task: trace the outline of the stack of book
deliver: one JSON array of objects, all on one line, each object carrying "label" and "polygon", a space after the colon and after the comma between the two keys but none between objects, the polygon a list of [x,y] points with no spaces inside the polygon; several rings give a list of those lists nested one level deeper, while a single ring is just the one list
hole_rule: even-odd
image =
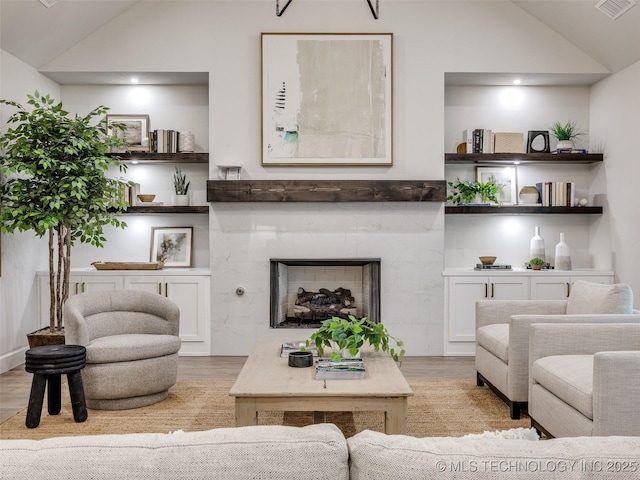
[{"label": "stack of book", "polygon": [[331,380],[350,379],[362,379],[365,375],[365,367],[362,359],[343,359],[338,362],[334,362],[328,359],[320,359],[316,361],[316,379],[324,380],[333,379]]},{"label": "stack of book", "polygon": [[310,347],[305,347],[307,341],[293,341],[289,342],[284,342],[281,347],[281,357],[287,358],[291,352],[307,351],[311,352],[314,356],[318,356],[318,351],[314,344],[309,346]]},{"label": "stack of book", "polygon": [[575,182],[540,182],[535,185],[539,192],[543,207],[558,206],[576,206],[575,193]]},{"label": "stack of book", "polygon": [[179,132],[174,130],[158,129],[151,132],[151,148],[154,153],[178,153],[178,142]]},{"label": "stack of book", "polygon": [[466,144],[466,153],[494,153],[494,135],[491,129],[468,129],[463,132],[463,140]]},{"label": "stack of book", "polygon": [[481,264],[476,264],[475,270],[512,270],[512,266],[507,264],[493,264],[489,265]]}]

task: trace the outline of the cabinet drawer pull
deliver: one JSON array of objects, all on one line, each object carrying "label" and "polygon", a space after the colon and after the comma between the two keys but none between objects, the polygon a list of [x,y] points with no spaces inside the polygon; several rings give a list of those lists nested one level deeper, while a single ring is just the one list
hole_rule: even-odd
[{"label": "cabinet drawer pull", "polygon": [[162,295],[162,283],[160,282],[158,282],[158,294]]},{"label": "cabinet drawer pull", "polygon": [[82,282],[82,292],[83,294],[86,290],[86,283],[84,282]]},{"label": "cabinet drawer pull", "polygon": [[484,297],[487,298],[488,296],[488,284],[486,283],[484,283],[485,293],[484,292]]},{"label": "cabinet drawer pull", "polygon": [[79,292],[79,283],[77,282],[75,282],[75,294],[78,294]]},{"label": "cabinet drawer pull", "polygon": [[566,282],[566,297],[568,298],[570,295],[570,282]]},{"label": "cabinet drawer pull", "polygon": [[168,299],[168,283],[165,283],[165,295]]},{"label": "cabinet drawer pull", "polygon": [[494,288],[495,284],[493,283],[491,283],[491,298],[494,298]]}]

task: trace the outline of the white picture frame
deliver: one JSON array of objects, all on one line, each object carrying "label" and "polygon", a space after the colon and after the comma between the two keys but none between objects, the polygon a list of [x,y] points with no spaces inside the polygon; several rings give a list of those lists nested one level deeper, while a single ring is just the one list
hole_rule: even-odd
[{"label": "white picture frame", "polygon": [[192,255],[193,227],[152,227],[150,261],[153,262],[160,262],[164,261],[164,267],[191,267],[192,263]]},{"label": "white picture frame", "polygon": [[497,197],[500,203],[504,205],[517,205],[518,200],[517,191],[517,176],[516,167],[476,167],[477,181],[484,183],[493,180],[498,186],[498,190]]}]

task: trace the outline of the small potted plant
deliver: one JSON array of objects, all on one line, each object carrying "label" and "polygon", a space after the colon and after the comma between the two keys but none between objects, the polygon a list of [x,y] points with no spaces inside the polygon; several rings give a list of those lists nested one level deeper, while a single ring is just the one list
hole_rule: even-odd
[{"label": "small potted plant", "polygon": [[577,129],[576,122],[570,121],[563,125],[559,122],[556,121],[551,125],[550,130],[551,135],[555,137],[558,141],[557,148],[559,150],[572,150],[574,147],[574,139],[575,139],[584,134]]},{"label": "small potted plant", "polygon": [[[357,358],[361,347],[367,343],[373,346],[375,351],[381,350],[388,353],[396,362],[400,362],[401,358],[405,353],[403,342],[391,336],[382,323],[375,323],[365,318],[359,320],[350,314],[347,319],[335,316],[322,322],[322,326],[307,339],[306,346],[315,345],[320,356],[324,355],[324,347],[333,348],[331,355],[331,361],[337,361],[345,357]],[[396,349],[390,345],[392,339],[395,344]]]},{"label": "small potted plant", "polygon": [[502,186],[497,184],[493,181],[489,181],[485,183],[477,181],[462,181],[457,178],[455,183],[450,181],[447,183],[453,192],[446,199],[455,204],[467,204],[471,203],[479,196],[481,203],[493,202],[499,204],[501,204],[497,197],[498,190]]},{"label": "small potted plant", "polygon": [[541,270],[545,262],[541,259],[537,257],[533,258],[529,262],[533,270]]},{"label": "small potted plant", "polygon": [[174,182],[174,188],[173,205],[189,205],[189,201],[188,192],[190,184],[186,179],[186,174],[182,174],[180,167],[175,167],[175,171],[173,180]]}]

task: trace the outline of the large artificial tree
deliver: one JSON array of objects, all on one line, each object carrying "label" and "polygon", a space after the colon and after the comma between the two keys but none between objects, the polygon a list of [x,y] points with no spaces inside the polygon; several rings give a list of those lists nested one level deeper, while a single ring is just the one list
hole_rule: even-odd
[{"label": "large artificial tree", "polygon": [[127,225],[116,217],[127,208],[123,193],[125,182],[122,178],[110,178],[107,172],[115,166],[121,174],[127,169],[118,158],[110,155],[111,147],[123,147],[122,135],[109,135],[109,131],[124,130],[124,124],[107,125],[103,119],[108,109],[103,106],[97,107],[85,116],[71,115],[49,95],[41,95],[36,91],[34,95],[28,95],[28,109],[14,101],[0,99],[0,104],[15,107],[16,111],[7,119],[7,128],[0,138],[0,151],[2,155],[2,207],[0,215],[3,232],[32,231],[39,237],[48,236],[49,255],[50,307],[50,333],[63,330],[63,305],[69,294],[69,279],[71,263],[71,248],[75,240],[102,248],[105,241],[103,227],[107,225],[123,228]]}]

